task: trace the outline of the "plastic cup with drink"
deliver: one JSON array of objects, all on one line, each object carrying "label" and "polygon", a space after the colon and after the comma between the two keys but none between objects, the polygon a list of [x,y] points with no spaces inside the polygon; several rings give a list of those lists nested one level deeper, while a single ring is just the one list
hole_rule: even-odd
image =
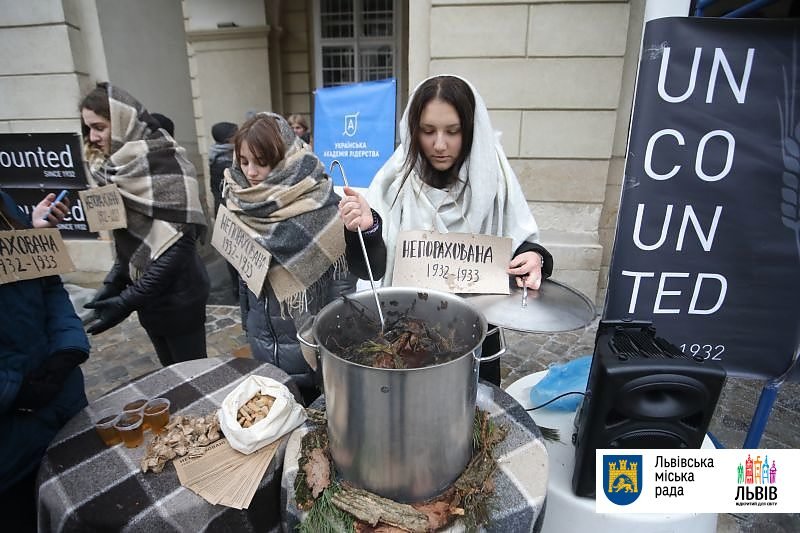
[{"label": "plastic cup with drink", "polygon": [[123,412],[115,424],[115,426],[125,446],[129,448],[134,448],[143,443],[143,414],[135,412]]},{"label": "plastic cup with drink", "polygon": [[144,407],[144,423],[155,433],[160,433],[169,421],[170,415],[170,400],[166,398],[154,398],[146,403]]},{"label": "plastic cup with drink", "polygon": [[[122,411],[124,413],[132,413],[139,414],[143,416],[144,407],[148,400],[145,398],[140,398],[129,402],[124,405]],[[149,427],[143,422],[143,430],[145,430]]]},{"label": "plastic cup with drink", "polygon": [[95,418],[95,427],[103,442],[108,446],[112,446],[121,442],[121,438],[115,426],[116,423],[120,415],[116,410],[108,408],[101,411]]}]

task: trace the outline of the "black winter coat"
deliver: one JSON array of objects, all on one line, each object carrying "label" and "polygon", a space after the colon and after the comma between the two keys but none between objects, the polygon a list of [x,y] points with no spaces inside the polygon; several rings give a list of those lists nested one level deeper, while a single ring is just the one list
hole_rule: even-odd
[{"label": "black winter coat", "polygon": [[139,279],[134,282],[129,278],[129,259],[118,252],[115,263],[104,281],[122,291],[120,295],[126,304],[138,312],[140,324],[149,332],[158,335],[185,334],[204,326],[205,320],[205,308],[210,290],[209,278],[204,264],[199,256],[195,243],[196,239],[194,226],[189,226],[182,237],[157,258],[149,264]]},{"label": "black winter coat", "polygon": [[240,280],[240,304],[243,324],[254,358],[274,364],[289,374],[300,388],[311,388],[316,385],[313,372],[303,356],[300,345],[296,337],[298,327],[302,330],[309,325],[314,316],[326,305],[343,294],[354,292],[356,280],[351,274],[341,279],[332,279],[330,269],[322,278],[328,280],[321,299],[310,302],[308,312],[281,317],[280,305],[270,285],[266,282],[259,298]]},{"label": "black winter coat", "polygon": [[[224,178],[224,170],[231,167],[233,163],[233,150],[232,145],[215,143],[211,148],[209,159],[210,187],[214,200],[214,216],[216,216],[218,209],[222,202],[222,186]],[[230,150],[225,148],[230,146]]]}]

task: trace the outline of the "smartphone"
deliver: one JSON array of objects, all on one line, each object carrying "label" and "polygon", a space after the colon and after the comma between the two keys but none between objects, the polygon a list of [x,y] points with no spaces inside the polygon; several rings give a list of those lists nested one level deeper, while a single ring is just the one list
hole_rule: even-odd
[{"label": "smartphone", "polygon": [[52,205],[59,202],[63,201],[67,196],[68,194],[68,190],[64,189],[66,190],[63,190],[58,194],[50,208],[46,214],[43,218],[43,220],[47,221],[49,216],[52,212]]}]

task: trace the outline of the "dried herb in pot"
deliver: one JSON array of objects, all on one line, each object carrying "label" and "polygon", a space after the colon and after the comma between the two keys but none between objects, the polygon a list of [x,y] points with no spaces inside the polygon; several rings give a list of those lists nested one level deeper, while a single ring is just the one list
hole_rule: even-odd
[{"label": "dried herb in pot", "polygon": [[364,366],[393,369],[418,368],[440,364],[456,359],[466,352],[467,346],[458,346],[455,341],[455,331],[451,329],[443,334],[440,330],[440,326],[432,327],[422,320],[406,315],[399,318],[387,326],[383,334],[377,332],[371,338],[343,345],[339,344],[337,339],[329,339],[328,344],[337,347],[336,353],[341,358]]}]

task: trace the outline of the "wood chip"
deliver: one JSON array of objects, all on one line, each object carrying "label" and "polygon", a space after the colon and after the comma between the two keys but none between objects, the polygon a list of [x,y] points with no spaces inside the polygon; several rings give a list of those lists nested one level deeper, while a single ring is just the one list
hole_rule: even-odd
[{"label": "wood chip", "polygon": [[154,472],[161,472],[169,460],[188,454],[193,457],[201,455],[206,451],[204,447],[220,438],[219,425],[216,413],[210,415],[197,417],[175,415],[165,427],[166,431],[156,435],[147,448],[144,456],[140,463],[142,473],[150,470]]},{"label": "wood chip", "polygon": [[239,408],[237,412],[237,422],[244,428],[250,427],[258,422],[267,416],[271,407],[275,401],[275,397],[258,393]]}]

